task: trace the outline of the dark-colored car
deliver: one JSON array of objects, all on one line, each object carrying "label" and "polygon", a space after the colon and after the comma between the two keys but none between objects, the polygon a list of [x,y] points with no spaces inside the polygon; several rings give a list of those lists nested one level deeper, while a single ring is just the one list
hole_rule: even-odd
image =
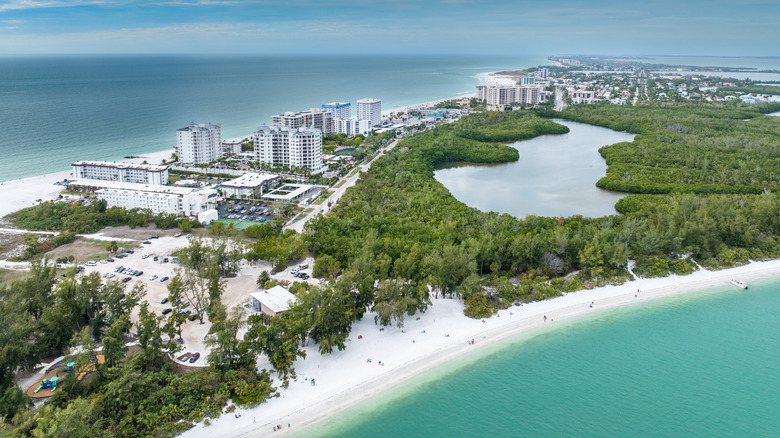
[{"label": "dark-colored car", "polygon": [[159,235],[155,235],[151,236],[151,239],[158,239],[159,237]]},{"label": "dark-colored car", "polygon": [[116,261],[112,258],[107,258],[106,261],[109,262],[113,262]]},{"label": "dark-colored car", "polygon": [[159,258],[158,256],[154,256],[153,260],[156,261],[160,260],[159,259]]},{"label": "dark-colored car", "polygon": [[131,277],[126,277],[122,279],[122,282],[126,283],[130,281],[131,279]]},{"label": "dark-colored car", "polygon": [[192,314],[188,317],[189,321],[195,321],[197,319],[197,315],[196,314]]},{"label": "dark-colored car", "polygon": [[135,271],[137,272],[133,275],[137,276],[137,277],[142,275],[143,273],[143,271]]},{"label": "dark-colored car", "polygon": [[129,249],[125,251],[128,253],[129,254],[134,254],[134,250]]},{"label": "dark-colored car", "polygon": [[151,244],[151,242],[147,240],[148,241],[144,241],[141,243],[146,244]]},{"label": "dark-colored car", "polygon": [[196,362],[200,357],[200,353],[198,352],[196,352],[190,357],[189,362],[192,363]]},{"label": "dark-colored car", "polygon": [[168,301],[168,297],[166,297],[162,299],[161,304],[166,304]]},{"label": "dark-colored car", "polygon": [[172,308],[166,308],[162,311],[162,315],[166,315],[172,312]]},{"label": "dark-colored car", "polygon": [[160,281],[160,282],[164,282],[168,280],[170,278],[167,276],[165,276],[161,278]]}]

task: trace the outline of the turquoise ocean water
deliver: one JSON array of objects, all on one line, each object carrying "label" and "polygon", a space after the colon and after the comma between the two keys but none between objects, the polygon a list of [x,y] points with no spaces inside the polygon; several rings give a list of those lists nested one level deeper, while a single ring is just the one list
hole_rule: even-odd
[{"label": "turquoise ocean water", "polygon": [[780,279],[751,283],[748,293],[730,286],[617,310],[568,323],[525,339],[506,342],[493,350],[410,383],[372,403],[355,408],[304,435],[351,437],[467,437],[490,436],[681,437],[780,436],[780,364],[780,317]]},{"label": "turquoise ocean water", "polygon": [[546,56],[483,57],[473,56],[289,56],[63,56],[59,57],[0,57],[0,182],[69,169],[71,162],[81,159],[118,160],[125,156],[171,149],[175,143],[175,131],[191,121],[222,123],[224,138],[250,135],[258,125],[270,123],[272,115],[287,111],[301,111],[333,101],[355,102],[360,97],[380,97],[386,109],[475,92],[476,73],[546,64]]}]

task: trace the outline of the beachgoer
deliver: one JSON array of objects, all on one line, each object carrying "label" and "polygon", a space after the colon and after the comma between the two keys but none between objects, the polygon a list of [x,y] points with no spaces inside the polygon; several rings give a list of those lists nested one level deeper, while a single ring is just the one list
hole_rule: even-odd
[{"label": "beachgoer", "polygon": [[547,318],[545,314],[544,316],[544,320],[546,323]]}]

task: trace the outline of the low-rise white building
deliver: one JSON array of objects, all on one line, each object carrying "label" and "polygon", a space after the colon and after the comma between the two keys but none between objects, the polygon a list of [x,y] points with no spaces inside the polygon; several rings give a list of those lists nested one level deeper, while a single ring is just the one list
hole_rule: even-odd
[{"label": "low-rise white building", "polygon": [[289,310],[290,304],[294,304],[298,298],[283,287],[277,285],[270,289],[260,292],[251,293],[254,310],[258,312],[262,312],[270,316],[278,316],[285,311]]},{"label": "low-rise white building", "polygon": [[129,183],[104,183],[102,188],[95,192],[97,198],[107,202],[108,207],[119,207],[127,209],[137,208],[150,210],[155,214],[165,213],[181,216],[196,216],[200,213],[215,208],[218,195],[217,191],[212,189],[198,189],[179,187],[146,185]]},{"label": "low-rise white building", "polygon": [[222,152],[223,156],[237,155],[242,153],[242,144],[250,140],[242,138],[234,138],[232,139],[227,139],[222,141]]},{"label": "low-rise white building", "polygon": [[248,173],[240,177],[221,184],[221,188],[225,197],[234,197],[238,198],[245,197],[254,198],[263,195],[265,190],[279,180],[279,175],[267,173]]},{"label": "low-rise white building", "polygon": [[165,185],[168,181],[168,166],[99,161],[78,161],[72,164],[73,176],[76,179],[94,180],[137,183],[155,185]]},{"label": "low-rise white building", "polygon": [[207,225],[214,221],[218,220],[218,211],[215,209],[210,209],[205,211],[198,214],[197,217],[198,222],[204,225]]}]

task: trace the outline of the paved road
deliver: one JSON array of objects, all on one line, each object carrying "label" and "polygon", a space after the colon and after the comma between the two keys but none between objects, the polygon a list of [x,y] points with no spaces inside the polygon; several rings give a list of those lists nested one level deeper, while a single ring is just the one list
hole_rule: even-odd
[{"label": "paved road", "polygon": [[[374,158],[369,162],[357,167],[358,171],[348,178],[345,183],[335,190],[325,201],[318,205],[313,205],[314,209],[301,219],[290,225],[285,226],[285,229],[294,230],[301,234],[306,223],[315,217],[319,214],[327,214],[337,203],[340,198],[348,188],[354,185],[359,177],[361,172],[367,171],[376,160],[386,152],[394,148],[399,140],[394,140],[384,148],[380,149]],[[327,207],[329,203],[331,206]]]}]

